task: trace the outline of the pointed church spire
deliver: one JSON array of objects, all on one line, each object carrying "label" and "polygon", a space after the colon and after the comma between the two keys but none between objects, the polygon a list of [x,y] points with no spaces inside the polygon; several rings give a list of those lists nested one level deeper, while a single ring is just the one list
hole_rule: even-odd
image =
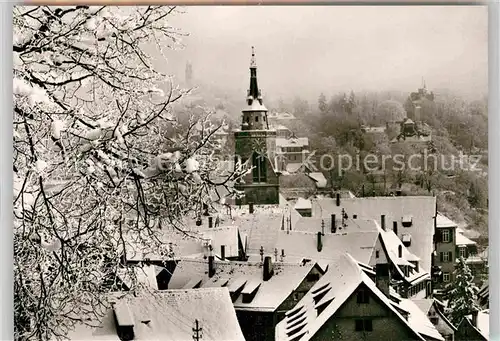
[{"label": "pointed church spire", "polygon": [[257,78],[257,68],[255,54],[255,50],[253,46],[252,47],[252,53],[250,65],[250,87],[248,91],[247,99],[248,105],[250,105],[257,99],[262,106],[262,100],[261,93],[258,87]]}]

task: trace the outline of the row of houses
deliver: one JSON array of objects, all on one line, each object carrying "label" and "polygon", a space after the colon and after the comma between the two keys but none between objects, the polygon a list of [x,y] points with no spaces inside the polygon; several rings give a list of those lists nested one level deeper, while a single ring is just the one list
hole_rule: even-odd
[{"label": "row of houses", "polygon": [[[219,191],[212,207],[206,206],[203,213],[185,217],[182,226],[162,225],[160,220],[155,230],[160,243],[152,246],[137,241],[132,234],[124,236],[122,259],[110,286],[108,311],[92,325],[86,320],[68,335],[71,340],[190,340],[237,341],[374,340],[479,341],[488,340],[488,330],[484,325],[489,309],[466,316],[458,326],[453,326],[445,316],[443,303],[436,297],[437,291],[448,280],[453,280],[452,269],[458,255],[472,260],[475,256],[473,246],[457,227],[437,212],[436,198],[432,196],[381,197],[359,198],[337,194],[333,197],[289,201],[281,194],[277,173],[285,173],[274,162],[278,147],[292,156],[307,145],[296,138],[269,128],[269,118],[258,87],[255,55],[253,49],[250,70],[250,84],[242,117],[241,129],[235,132],[235,152],[251,170],[233,186],[246,194],[235,206]],[[487,301],[488,289],[483,287],[480,298]],[[266,153],[272,156],[267,159],[257,157]]]},{"label": "row of houses", "polygon": [[[295,203],[286,201],[282,196],[279,205],[243,205],[202,216],[200,225],[196,217],[186,218],[186,227],[190,237],[164,229],[164,241],[173,251],[169,258],[151,253],[137,252],[142,248],[132,243],[125,254],[124,269],[135,269],[136,279],[149,289],[115,301],[99,328],[79,327],[71,340],[121,339],[136,340],[155,338],[165,340],[193,340],[193,329],[202,328],[205,332],[201,340],[318,340],[341,339],[434,340],[470,340],[474,331],[484,335],[483,320],[487,310],[466,318],[460,326],[453,326],[445,317],[443,304],[434,295],[437,282],[432,278],[434,229],[452,226],[435,209],[435,197],[338,198],[311,201],[309,212],[300,214],[294,207]],[[127,285],[122,285],[116,293],[127,293]],[[125,274],[119,273],[125,284],[130,282]]]}]

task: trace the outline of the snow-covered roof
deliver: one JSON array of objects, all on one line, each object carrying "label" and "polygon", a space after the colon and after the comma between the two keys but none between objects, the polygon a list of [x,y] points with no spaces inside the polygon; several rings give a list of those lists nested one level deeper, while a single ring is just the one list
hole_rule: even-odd
[{"label": "snow-covered roof", "polygon": [[117,276],[128,288],[132,288],[132,282],[135,278],[139,284],[157,290],[158,288],[156,277],[156,268],[152,265],[145,265],[141,267],[120,268],[117,272]]},{"label": "snow-covered roof", "polygon": [[316,186],[319,188],[325,188],[327,185],[327,180],[322,172],[311,172],[307,174],[307,175],[315,181],[316,181]]},{"label": "snow-covered roof", "polygon": [[459,246],[474,245],[477,243],[467,238],[463,233],[465,232],[461,229],[459,228],[457,229],[456,238],[456,245]]},{"label": "snow-covered roof", "polygon": [[220,281],[223,279],[228,281],[227,285],[230,289],[234,287],[238,287],[244,290],[250,286],[257,290],[255,295],[251,302],[243,302],[241,294],[234,302],[235,309],[244,310],[273,311],[299,286],[316,264],[310,263],[303,264],[275,262],[273,257],[273,269],[274,273],[270,279],[266,281],[263,280],[263,266],[261,262],[222,262],[214,261],[215,271],[215,275],[209,279],[208,274],[208,261],[192,260],[181,260],[178,264],[169,283],[169,288],[181,288],[193,278],[202,278],[201,287],[210,286],[212,282]]},{"label": "snow-covered roof", "polygon": [[409,312],[408,322],[413,329],[419,332],[421,335],[430,337],[435,340],[445,340],[436,328],[431,322],[427,316],[427,314],[422,311],[419,306],[409,299],[402,299],[398,305]]},{"label": "snow-covered roof", "polygon": [[286,168],[286,172],[290,173],[294,173],[298,172],[301,168],[301,167],[306,166],[302,163],[287,163]]},{"label": "snow-covered roof", "polygon": [[[371,219],[344,219],[344,226],[342,226],[342,219],[338,214],[335,219],[338,233],[363,232],[369,231],[376,232],[378,231],[378,226],[377,222]],[[316,233],[321,231],[322,224],[324,221],[325,233],[331,233],[332,216],[324,218],[318,217],[301,217],[293,227],[293,231]]]},{"label": "snow-covered roof", "polygon": [[[376,296],[385,307],[393,312],[392,316],[397,319],[419,340],[425,340],[412,325],[402,316],[397,308],[390,302],[393,302],[379,290],[376,285],[361,268],[355,260],[348,254],[341,254],[337,259],[330,263],[329,269],[311,289],[297,304],[294,308],[286,313],[286,317],[276,326],[276,341],[282,341],[297,340],[302,341],[306,341],[314,338],[315,334],[324,326],[353,294],[360,285],[364,284],[372,294]],[[317,308],[321,306],[326,306],[319,316]],[[296,326],[294,325],[299,315],[302,322]]]},{"label": "snow-covered roof", "polygon": [[296,209],[302,209],[300,210],[308,209],[312,209],[312,205],[311,201],[303,198],[299,198],[296,203],[294,207]]},{"label": "snow-covered roof", "polygon": [[292,137],[290,138],[276,138],[276,146],[279,147],[294,147],[307,146],[309,145],[309,141],[307,137]]},{"label": "snow-covered roof", "polygon": [[428,314],[428,313],[434,302],[434,300],[432,299],[412,299],[412,301],[420,310],[426,314]]},{"label": "snow-covered roof", "polygon": [[457,227],[458,225],[458,224],[448,218],[444,215],[438,212],[436,219],[436,227],[439,228],[448,228]]},{"label": "snow-covered roof", "polygon": [[[215,255],[220,255],[222,245],[225,245],[225,257],[234,257],[238,256],[239,248],[239,231],[237,226],[223,226],[208,228],[206,221],[204,226],[195,226],[191,224],[182,228],[184,232],[181,232],[174,229],[165,229],[158,231],[158,239],[166,247],[171,248],[174,258],[203,254],[207,253],[209,245],[211,246]],[[158,250],[155,252],[148,246],[143,245],[139,242],[134,242],[132,238],[128,238],[126,244],[126,257],[128,261],[141,261],[147,259],[152,261],[165,259],[165,255]]]},{"label": "snow-covered roof", "polygon": [[357,261],[362,263],[369,264],[371,260],[378,237],[378,232],[374,231],[362,232],[357,232],[338,234],[326,233],[321,237],[322,243],[322,248],[319,252],[317,246],[318,237],[317,233],[313,233],[292,231],[288,233],[285,231],[280,231],[276,247],[279,251],[284,249],[284,254],[311,260],[318,263],[324,270],[331,261],[337,259],[338,255],[347,252]]},{"label": "snow-covered roof", "polygon": [[[193,329],[197,319],[199,323],[199,327],[203,329],[203,340],[210,340],[215,341],[226,340],[245,341],[237,320],[234,308],[227,288],[205,288],[203,289],[177,290],[164,290],[149,294],[145,294],[138,297],[128,296],[117,301],[115,306],[118,312],[123,308],[130,313],[130,317],[134,330],[134,340],[192,341]],[[77,341],[96,340],[120,340],[117,334],[113,310],[109,309],[97,328],[92,328],[79,323],[73,331],[68,334],[69,339]]]},{"label": "snow-covered roof", "polygon": [[489,340],[489,330],[490,322],[489,313],[489,309],[485,309],[487,310],[480,311],[478,312],[477,321],[477,325],[473,326],[472,321],[472,316],[467,314],[466,318],[471,325],[487,340]]},{"label": "snow-covered roof", "polygon": [[257,100],[253,100],[251,104],[251,105],[246,106],[242,111],[243,112],[257,111],[258,112],[267,112],[267,108]]},{"label": "snow-covered roof", "polygon": [[[398,226],[398,235],[400,239],[403,234],[411,233],[411,244],[408,248],[409,251],[420,258],[420,265],[426,272],[430,273],[431,261],[431,256],[433,249],[434,220],[436,205],[436,197],[430,196],[403,196],[399,197],[374,197],[352,198],[341,198],[340,202],[340,206],[336,206],[336,199],[332,198],[320,199],[313,201],[313,217],[328,217],[332,214],[340,215],[343,208],[349,217],[356,215],[358,219],[373,219],[380,223],[381,215],[385,215],[386,227],[392,230],[393,222],[397,222]],[[412,216],[412,225],[409,227],[402,227],[402,218],[405,216]]]}]

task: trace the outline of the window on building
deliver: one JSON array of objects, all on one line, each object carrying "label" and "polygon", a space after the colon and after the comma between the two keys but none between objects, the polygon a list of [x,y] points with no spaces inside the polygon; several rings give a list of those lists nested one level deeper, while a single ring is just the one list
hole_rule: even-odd
[{"label": "window on building", "polygon": [[466,258],[466,251],[465,247],[461,247],[460,249],[459,247],[459,257]]},{"label": "window on building", "polygon": [[257,115],[255,118],[256,123],[257,122],[258,122],[259,117]]},{"label": "window on building", "polygon": [[379,252],[380,251],[376,250],[376,256],[375,254],[376,258],[379,258]]},{"label": "window on building", "polygon": [[446,272],[447,273],[443,273],[443,281],[446,282],[450,282],[450,274]]},{"label": "window on building", "polygon": [[402,256],[402,247],[400,244],[398,247],[398,257],[401,258]]},{"label": "window on building", "polygon": [[253,182],[266,182],[267,180],[266,169],[266,158],[263,154],[253,153],[252,158],[252,166],[254,167],[252,170],[253,178]]},{"label": "window on building", "polygon": [[368,319],[356,319],[355,322],[355,331],[366,331],[370,332],[373,331],[373,327],[372,320]]},{"label": "window on building", "polygon": [[366,289],[362,288],[357,293],[357,303],[360,304],[368,304],[369,302],[369,293]]},{"label": "window on building", "polygon": [[442,242],[449,242],[450,240],[450,235],[449,230],[443,230],[442,233]]},{"label": "window on building", "polygon": [[443,252],[441,253],[442,255],[442,261],[444,262],[448,262],[450,261],[449,257],[449,253],[447,252]]},{"label": "window on building", "polygon": [[353,214],[353,219],[357,219],[357,214]]}]

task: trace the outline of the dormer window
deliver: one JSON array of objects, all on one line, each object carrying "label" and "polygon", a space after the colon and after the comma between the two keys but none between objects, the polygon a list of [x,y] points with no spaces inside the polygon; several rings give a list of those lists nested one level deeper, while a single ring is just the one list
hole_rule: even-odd
[{"label": "dormer window", "polygon": [[409,247],[411,244],[411,235],[409,234],[404,234],[402,237],[402,241],[405,247]]},{"label": "dormer window", "polygon": [[407,215],[409,216],[404,216],[402,219],[402,223],[403,227],[406,227],[407,228],[412,226],[412,216],[411,216]]}]

